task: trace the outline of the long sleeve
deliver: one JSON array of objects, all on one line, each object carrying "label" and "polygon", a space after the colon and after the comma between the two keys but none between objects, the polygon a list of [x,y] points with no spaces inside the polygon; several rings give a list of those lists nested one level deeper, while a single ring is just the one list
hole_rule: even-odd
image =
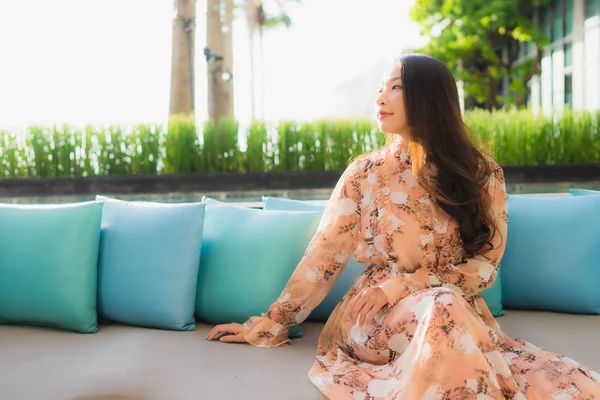
[{"label": "long sleeve", "polygon": [[325,298],[347,263],[355,248],[360,228],[361,184],[358,175],[359,170],[358,163],[354,162],[346,169],[337,183],[322,217],[319,225],[302,258],[278,299],[263,316],[250,318],[244,325],[243,333],[247,342],[258,347],[276,347],[289,341],[288,332],[290,327],[305,320],[313,309]]},{"label": "long sleeve", "polygon": [[434,265],[421,268],[412,273],[402,273],[389,279],[380,285],[389,300],[389,305],[393,305],[409,294],[431,287],[447,287],[462,296],[467,297],[476,295],[493,285],[497,276],[499,263],[504,253],[506,244],[508,222],[507,215],[507,196],[503,171],[500,167],[496,166],[490,177],[488,189],[492,198],[492,214],[498,230],[491,239],[492,249],[480,255],[468,259],[463,263],[458,264]]}]

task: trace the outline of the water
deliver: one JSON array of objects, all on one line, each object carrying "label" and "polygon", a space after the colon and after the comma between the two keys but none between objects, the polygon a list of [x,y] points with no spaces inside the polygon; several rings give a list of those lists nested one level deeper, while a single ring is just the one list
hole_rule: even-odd
[{"label": "water", "polygon": [[[205,195],[218,200],[256,206],[260,206],[264,197],[280,197],[301,200],[328,200],[333,188],[328,189],[309,189],[287,190],[253,191],[209,192],[179,193],[181,192],[167,193],[127,195],[115,193],[98,193],[98,194],[130,201],[144,201],[174,203],[191,202],[200,202]],[[580,183],[576,182],[511,184],[507,182],[507,190],[509,194],[564,195],[568,195],[569,188],[573,187],[589,189],[600,190],[600,179],[599,181]],[[9,198],[0,198],[0,203],[23,204],[58,204],[73,203],[94,200],[94,195],[83,195],[69,196],[49,196]]]},{"label": "water", "polygon": [[[262,203],[264,197],[281,197],[302,200],[325,200],[329,199],[332,189],[308,189],[306,190],[255,191],[233,192],[206,192],[184,193],[139,194],[135,195],[131,195],[99,193],[99,194],[124,200],[133,201],[143,201],[173,203],[194,202],[200,202],[204,196],[210,197],[214,199],[222,201],[249,204],[258,204]],[[95,195],[75,196],[63,195],[59,196],[27,197],[0,198],[0,203],[23,204],[60,204],[73,203],[94,200]]]}]

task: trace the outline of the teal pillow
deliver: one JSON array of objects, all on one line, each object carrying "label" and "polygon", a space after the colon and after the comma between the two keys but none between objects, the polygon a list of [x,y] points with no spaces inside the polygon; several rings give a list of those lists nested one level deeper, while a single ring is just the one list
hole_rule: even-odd
[{"label": "teal pillow", "polygon": [[527,196],[511,195],[508,200],[509,214],[508,237],[501,269],[504,307],[508,308],[541,310],[571,313],[600,314],[600,196]]},{"label": "teal pillow", "polygon": [[574,196],[593,195],[600,195],[600,191],[598,190],[583,189],[575,188],[570,188],[569,190],[570,194]]},{"label": "teal pillow", "polygon": [[[365,270],[366,266],[357,262],[352,256],[346,267],[334,285],[331,291],[324,301],[312,312],[308,319],[319,320],[326,320],[332,312],[337,304],[343,297],[352,285],[357,277]],[[268,197],[264,197],[264,206],[265,210],[293,210],[297,211],[316,210],[323,211],[327,205],[303,201],[282,198]],[[502,306],[502,296],[501,279],[499,275],[497,279],[492,287],[482,292],[481,295],[488,306],[492,314],[496,317],[505,315]]]},{"label": "teal pillow", "polygon": [[503,309],[502,286],[502,279],[501,277],[502,263],[500,263],[499,272],[497,275],[496,281],[494,283],[491,287],[481,292],[481,296],[485,302],[494,317],[500,317],[506,315]]},{"label": "teal pillow", "polygon": [[[318,226],[321,216],[321,212],[308,212],[302,213],[285,211],[271,212],[228,204],[205,198],[207,204],[204,235],[198,282],[196,313],[198,319],[209,323],[218,324],[235,322],[242,323],[251,317],[261,315],[276,301],[301,259]],[[290,337],[297,337],[302,334],[297,326],[290,330]]]},{"label": "teal pillow", "polygon": [[[331,290],[324,300],[309,315],[308,320],[317,321],[326,321],[330,316],[337,305],[342,299],[351,287],[354,282],[366,269],[366,265],[357,262],[354,257],[351,257],[345,268],[339,276]],[[322,213],[327,205],[310,202],[281,198],[269,197],[265,197],[263,205],[264,209],[268,211],[318,211]]]},{"label": "teal pillow", "polygon": [[83,333],[95,333],[97,329],[96,297],[97,293],[97,267],[102,207],[102,202],[86,202],[75,204],[53,205],[0,205],[0,324],[21,324],[46,326]]},{"label": "teal pillow", "polygon": [[101,315],[107,319],[133,325],[172,330],[195,330],[194,312],[203,228],[205,207],[204,203],[172,203],[130,202],[98,196],[98,200],[104,200],[99,268],[98,304]]}]

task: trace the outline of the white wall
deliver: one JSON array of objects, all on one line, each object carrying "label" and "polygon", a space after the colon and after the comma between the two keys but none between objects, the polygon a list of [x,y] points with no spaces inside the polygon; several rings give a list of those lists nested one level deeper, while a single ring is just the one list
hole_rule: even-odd
[{"label": "white wall", "polygon": [[545,54],[541,62],[541,105],[542,111],[546,114],[550,114],[552,109],[553,101],[553,94],[552,59],[551,54]]},{"label": "white wall", "polygon": [[553,109],[554,113],[560,114],[564,109],[564,99],[565,101],[564,84],[565,80],[564,75],[564,53],[563,49],[555,49],[552,55],[552,87]]},{"label": "white wall", "polygon": [[600,16],[595,16],[585,21],[584,69],[585,71],[585,109],[592,111],[600,109]]},{"label": "white wall", "polygon": [[[600,109],[600,15],[585,20],[585,0],[574,0],[574,26],[572,38],[572,66],[567,71],[572,71],[573,87],[573,109],[578,110],[586,109],[591,111]],[[565,86],[564,49],[562,44],[554,47],[554,53],[548,48],[542,60],[541,67],[541,78],[537,81],[532,79],[532,96],[531,107],[534,112],[542,111],[549,116],[553,112],[560,113],[564,108],[564,98]]]}]

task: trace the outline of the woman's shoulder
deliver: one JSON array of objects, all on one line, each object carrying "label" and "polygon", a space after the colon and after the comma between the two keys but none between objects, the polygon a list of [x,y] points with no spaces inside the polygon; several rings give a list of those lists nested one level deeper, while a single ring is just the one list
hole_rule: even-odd
[{"label": "woman's shoulder", "polygon": [[493,156],[486,154],[485,157],[488,167],[489,174],[491,178],[502,180],[500,181],[504,182],[504,171],[502,167]]},{"label": "woman's shoulder", "polygon": [[485,170],[485,175],[480,175],[483,181],[490,189],[499,187],[505,184],[505,180],[504,169],[496,159],[492,156],[488,154],[484,154],[484,156],[487,168]]},{"label": "woman's shoulder", "polygon": [[385,148],[381,148],[363,154],[359,156],[352,160],[348,167],[357,172],[361,171],[366,172],[376,169],[383,164],[386,154],[389,151]]},{"label": "woman's shoulder", "polygon": [[346,169],[345,168],[344,174],[346,178],[352,180],[357,183],[367,180],[372,173],[377,171],[379,167],[378,158],[373,154],[366,154],[358,157],[351,161]]}]

